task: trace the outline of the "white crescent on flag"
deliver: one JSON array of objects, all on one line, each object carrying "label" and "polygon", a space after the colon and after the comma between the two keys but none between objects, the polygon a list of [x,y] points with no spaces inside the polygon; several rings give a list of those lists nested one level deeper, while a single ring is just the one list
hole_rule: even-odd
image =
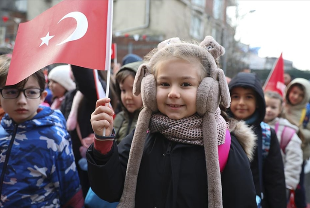
[{"label": "white crescent on flag", "polygon": [[70,17],[74,18],[77,22],[77,26],[74,32],[66,39],[57,45],[60,45],[65,43],[71,41],[77,40],[81,38],[86,34],[88,27],[88,22],[87,18],[83,13],[79,12],[71,12],[64,16],[58,23],[62,21],[62,20],[67,18]]}]

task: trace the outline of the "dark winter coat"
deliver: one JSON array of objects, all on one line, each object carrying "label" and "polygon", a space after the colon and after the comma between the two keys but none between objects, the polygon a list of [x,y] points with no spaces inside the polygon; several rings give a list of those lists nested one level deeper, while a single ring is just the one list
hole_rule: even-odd
[{"label": "dark winter coat", "polygon": [[[161,133],[148,134],[139,171],[137,187],[135,207],[138,208],[150,208],[148,207],[167,208],[185,207],[192,208],[204,208],[208,207],[207,175],[204,150],[202,146],[177,143],[167,140]],[[89,173],[92,177],[89,177],[91,186],[94,192],[101,198],[110,202],[119,201],[123,190],[124,180],[133,134],[133,132],[123,139],[121,143],[117,146],[115,142],[110,152],[106,155],[101,154],[91,146],[88,150],[87,154]],[[230,137],[232,138],[228,161],[221,175],[223,192],[223,200],[224,208],[251,208],[256,207],[255,198],[255,191],[248,158],[234,135]]]},{"label": "dark winter coat", "polygon": [[[264,197],[263,204],[263,208],[286,208],[286,189],[285,182],[284,169],[279,143],[275,131],[271,128],[271,136],[270,147],[268,155],[263,161],[262,168],[262,184]],[[262,130],[260,124],[263,120],[265,115],[266,107],[263,90],[261,86],[261,82],[255,74],[247,73],[238,73],[231,81],[229,84],[229,88],[230,92],[234,87],[244,87],[253,89],[256,93],[258,117],[250,126],[251,126],[257,136],[257,144],[255,149],[255,153],[253,161],[251,163],[251,168],[256,189],[256,194],[260,196],[261,194],[261,189],[259,177],[258,149],[257,148],[259,142],[262,143]]]}]

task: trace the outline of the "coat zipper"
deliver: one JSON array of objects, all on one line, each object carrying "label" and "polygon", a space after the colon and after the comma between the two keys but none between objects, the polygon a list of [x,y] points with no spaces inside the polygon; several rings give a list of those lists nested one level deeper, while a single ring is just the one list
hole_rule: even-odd
[{"label": "coat zipper", "polygon": [[2,171],[0,181],[0,196],[2,195],[2,191],[3,183],[4,178],[8,163],[10,155],[14,142],[17,130],[18,124],[13,124],[15,125],[13,135],[12,133],[12,137],[9,144],[6,154],[6,156]]},{"label": "coat zipper", "polygon": [[163,155],[163,156],[170,155],[172,146],[172,143],[170,142],[169,141],[168,146],[166,151]]}]

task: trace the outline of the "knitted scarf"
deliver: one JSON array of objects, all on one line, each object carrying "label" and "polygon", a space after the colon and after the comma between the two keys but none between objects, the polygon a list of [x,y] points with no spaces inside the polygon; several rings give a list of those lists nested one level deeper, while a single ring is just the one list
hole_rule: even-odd
[{"label": "knitted scarf", "polygon": [[[203,120],[202,117],[197,114],[191,116],[186,118],[175,120],[168,117],[160,113],[152,115],[149,127],[150,133],[158,132],[162,134],[169,140],[182,143],[189,144],[198,145],[203,146],[203,141],[202,124]],[[226,129],[221,128],[217,128],[218,135],[218,145],[223,144],[225,140],[225,133],[218,132]]]}]

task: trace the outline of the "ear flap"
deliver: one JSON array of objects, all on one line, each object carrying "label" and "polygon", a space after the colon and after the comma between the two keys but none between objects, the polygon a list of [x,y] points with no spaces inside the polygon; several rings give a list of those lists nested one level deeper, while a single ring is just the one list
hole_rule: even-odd
[{"label": "ear flap", "polygon": [[222,103],[224,107],[229,108],[231,100],[228,86],[225,75],[222,69],[218,69],[218,78],[219,86],[220,90],[221,102]]},{"label": "ear flap", "polygon": [[142,97],[143,106],[149,108],[152,112],[156,112],[158,110],[157,105],[156,94],[157,92],[156,87],[156,83],[155,76],[152,74],[148,74],[142,79],[141,88],[141,99]]},{"label": "ear flap", "polygon": [[206,36],[204,40],[200,43],[200,46],[206,47],[206,48],[211,55],[216,59],[225,54],[225,48],[215,41],[215,39],[211,36]]},{"label": "ear flap", "polygon": [[148,71],[148,68],[146,64],[142,64],[137,71],[137,73],[136,73],[134,82],[133,87],[133,94],[137,96],[138,95],[141,93],[141,84],[142,80],[146,75]]},{"label": "ear flap", "polygon": [[[197,94],[196,107],[197,113],[202,116],[203,115],[207,112],[209,112],[214,113],[218,107],[219,101],[219,86],[218,82],[211,77],[205,77],[200,84],[197,90]],[[215,96],[218,95],[217,97]]]}]

